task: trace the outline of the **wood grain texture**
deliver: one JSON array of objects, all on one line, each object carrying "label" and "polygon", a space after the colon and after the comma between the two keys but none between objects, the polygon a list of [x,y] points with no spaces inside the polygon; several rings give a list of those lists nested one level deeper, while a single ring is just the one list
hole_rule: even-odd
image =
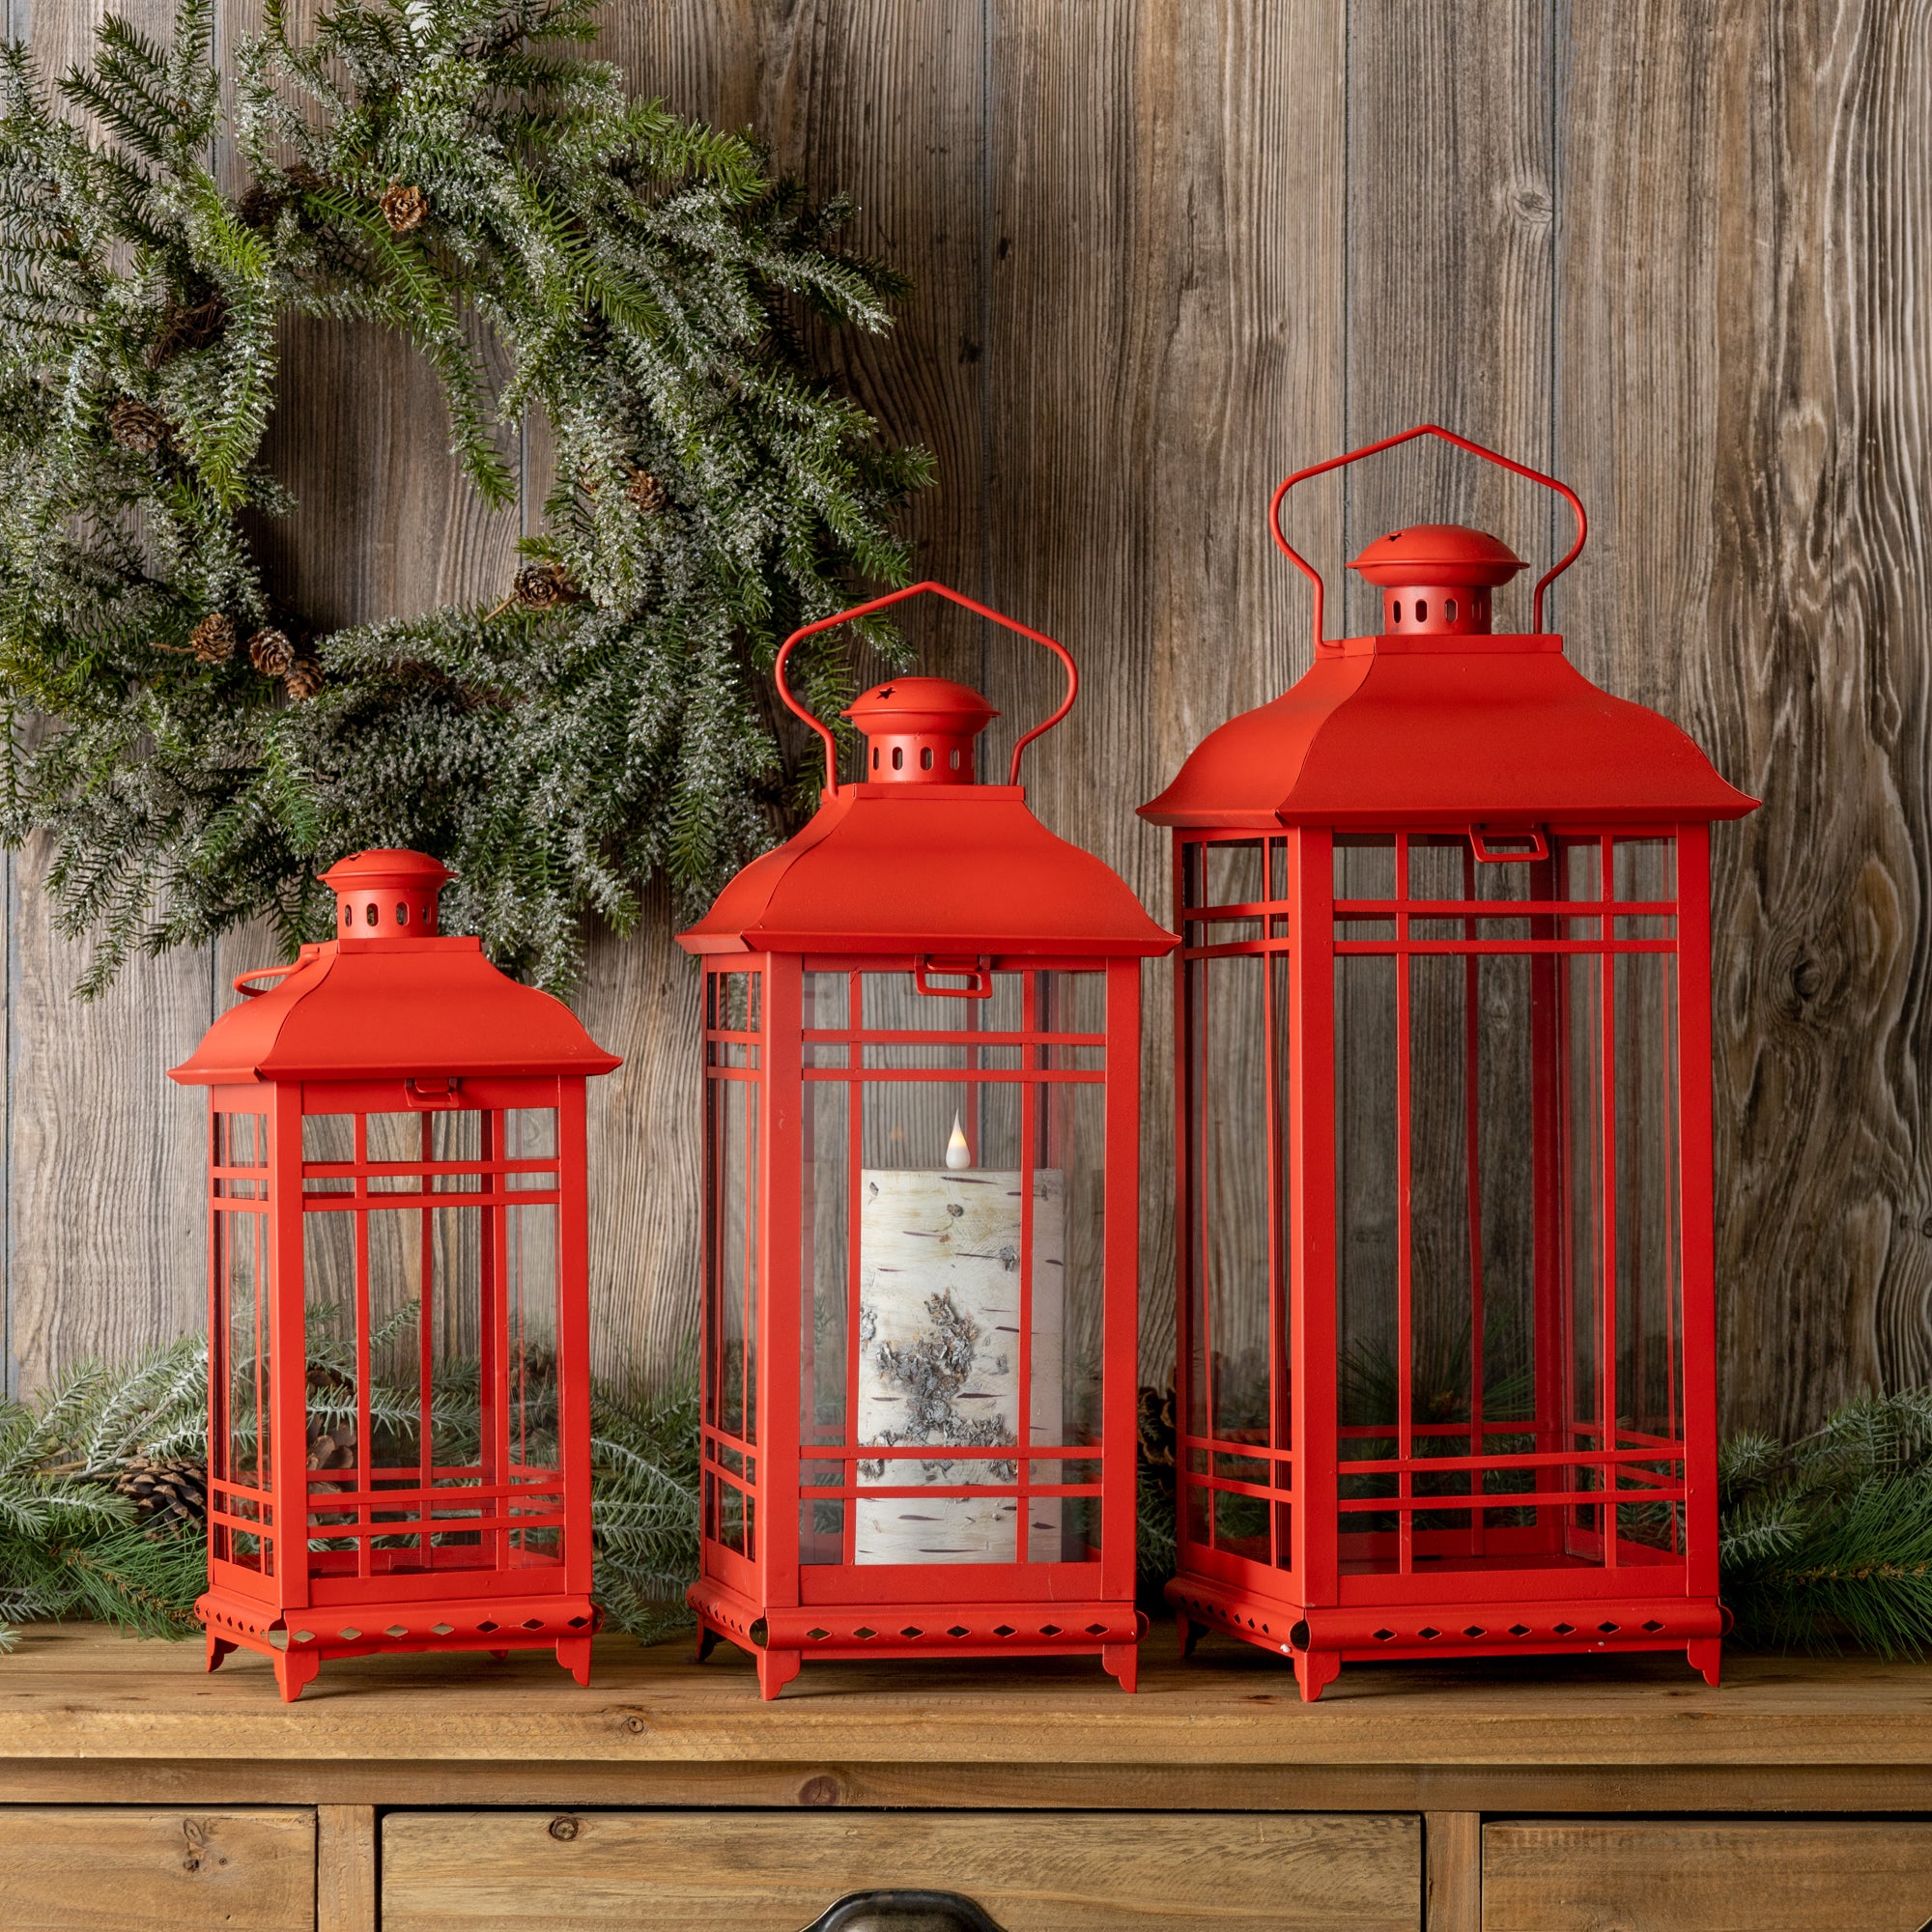
[{"label": "wood grain texture", "polygon": [[1413,1817],[1149,1817],[823,1813],[721,1818],[703,1813],[402,1813],[383,1820],[384,1932],[528,1926],[589,1932],[791,1932],[849,1892],[898,1888],[942,1889],[971,1897],[1008,1932],[1112,1932],[1125,1923],[1217,1932],[1413,1932],[1419,1885],[1420,1831]]},{"label": "wood grain texture", "polygon": [[1482,1932],[1482,1868],[1481,1815],[1474,1811],[1432,1811],[1424,1817],[1425,1883],[1423,1932]]},{"label": "wood grain texture", "polygon": [[[941,478],[908,512],[922,567],[1060,635],[1083,662],[1083,704],[1030,755],[1033,795],[1048,824],[1104,856],[1164,915],[1167,841],[1131,814],[1215,724],[1280,692],[1307,663],[1305,591],[1264,537],[1265,492],[1289,469],[1431,416],[1568,476],[1592,509],[1593,544],[1553,605],[1577,663],[1613,691],[1662,706],[1767,808],[1717,841],[1719,1239],[1726,1424],[1803,1429],[1853,1390],[1932,1376],[1932,1176],[1924,1150],[1932,1023],[1922,954],[1932,873],[1932,641],[1924,490],[1932,343],[1918,325],[1932,210],[1926,0],[1514,6],[1503,0],[1120,0],[1091,9],[1005,0],[966,9],[891,0],[671,0],[611,8],[605,43],[638,92],[724,126],[754,125],[815,191],[853,193],[852,242],[909,270],[918,289],[891,338],[829,337],[827,361],[888,426],[934,451]],[[133,967],[112,1001],[83,1011],[65,1002],[78,960],[51,938],[32,851],[12,861],[7,996],[8,1372],[30,1387],[78,1353],[120,1350],[194,1325],[202,1303],[196,1129],[160,1077],[260,953],[251,941]],[[293,329],[271,459],[303,501],[273,552],[285,595],[323,622],[496,590],[515,525],[481,513],[451,469],[436,393],[408,351],[306,326]],[[596,1094],[599,1366],[662,1378],[690,1352],[697,1300],[696,980],[660,896],[637,938],[593,937],[580,1010],[627,1064]],[[1297,497],[1290,528],[1335,582],[1345,552],[1418,514],[1474,519],[1535,557],[1559,534],[1532,492],[1436,451]],[[1143,1374],[1164,1379],[1173,1339],[1169,978],[1148,974]],[[1052,699],[1051,676],[947,611],[907,618],[928,667],[982,684],[1002,707],[990,762]],[[54,68],[79,55],[104,0],[8,0]],[[223,58],[254,22],[257,0],[223,0]],[[167,0],[136,0],[135,19],[164,29]]]},{"label": "wood grain texture", "polygon": [[377,1932],[379,1919],[377,1814],[373,1804],[330,1804],[316,1807],[316,1932]]},{"label": "wood grain texture", "polygon": [[[1094,10],[995,0],[990,108],[994,245],[990,275],[987,597],[1063,640],[1081,663],[1083,696],[1065,725],[1029,751],[1023,780],[1047,825],[1111,863],[1162,920],[1171,898],[1169,839],[1131,810],[1166,784],[1188,749],[1228,716],[1276,696],[1305,668],[1310,652],[1293,620],[1299,600],[1264,529],[1267,491],[1311,447],[1331,448],[1343,426],[1345,7],[1332,0],[1147,0]],[[1147,968],[1143,1070],[1142,1375],[1162,1383],[1172,1375],[1174,1336],[1172,970],[1162,961]],[[990,733],[990,769],[1002,773],[1012,739],[1059,701],[1057,674],[1043,655],[1002,642],[988,658],[984,687],[1006,714]],[[1335,543],[1333,507],[1317,506],[1314,541]]]},{"label": "wood grain texture", "polygon": [[0,1809],[0,1912],[10,1932],[91,1932],[109,1924],[119,1932],[209,1932],[244,1925],[251,1932],[315,1932],[315,1818],[310,1809],[242,1809],[213,1812],[161,1808],[15,1805]]},{"label": "wood grain texture", "polygon": [[1927,865],[1926,398],[1932,353],[1914,320],[1924,287],[1927,10],[1811,1],[1795,7],[1566,9],[1561,462],[1593,509],[1595,556],[1571,604],[1583,668],[1676,716],[1765,808],[1714,847],[1719,1354],[1730,1424],[1801,1430],[1856,1390],[1932,1374],[1932,1203],[1923,1144],[1928,1012],[1922,965]]},{"label": "wood grain texture", "polygon": [[775,1704],[760,1704],[749,1658],[729,1650],[698,1667],[683,1643],[641,1649],[617,1636],[599,1640],[591,1688],[582,1691],[536,1653],[490,1665],[465,1656],[401,1656],[333,1662],[292,1708],[278,1703],[266,1659],[236,1654],[210,1677],[195,1645],[140,1644],[90,1627],[38,1627],[0,1670],[0,1760],[223,1760],[260,1764],[507,1765],[510,1777],[546,1765],[764,1768],[822,1764],[977,1767],[995,1783],[1013,1767],[1236,1767],[1253,1775],[1255,1797],[1293,1803],[1300,1767],[1395,1772],[1411,1782],[1440,1773],[1581,1770],[1619,1780],[1612,1809],[1655,1802],[1645,1780],[1670,1771],[1890,1773],[1911,1780],[1932,1764],[1932,1665],[1735,1659],[1717,1691],[1668,1659],[1528,1660],[1346,1672],[1316,1706],[1302,1707],[1286,1669],[1262,1669],[1243,1647],[1208,1646],[1183,1665],[1168,1634],[1146,1645],[1140,1691],[1128,1698],[1089,1661],[811,1664]]},{"label": "wood grain texture", "polygon": [[1932,1913],[1932,1827],[1921,1823],[1700,1822],[1658,1821],[1616,1823],[1520,1820],[1486,1824],[1483,1830],[1482,1932],[1607,1932],[1608,1928],[1670,1927],[1670,1932],[1918,1932]]},{"label": "wood grain texture", "polygon": [[[88,967],[89,949],[58,935],[44,886],[49,841],[39,837],[7,860],[5,1156],[6,1375],[10,1389],[31,1390],[74,1359],[121,1355],[172,1339],[204,1321],[203,1143],[196,1114],[164,1077],[191,1050],[210,1020],[210,955],[205,947],[131,963],[110,994],[86,1006],[71,990]],[[45,74],[57,75],[89,59],[98,23],[110,10],[151,36],[166,38],[174,12],[166,0],[40,0],[25,26]]]},{"label": "wood grain texture", "polygon": [[[855,206],[845,242],[909,270],[917,286],[889,337],[829,330],[818,335],[826,365],[878,418],[887,434],[933,452],[943,483],[914,499],[904,520],[923,572],[976,590],[983,548],[980,474],[983,421],[981,175],[985,135],[981,108],[983,41],[977,10],[905,6],[897,0],[673,1],[611,10],[605,50],[625,68],[634,92],[723,128],[753,127],[770,145],[776,167],[800,175],[812,194],[849,193]],[[675,946],[671,895],[651,895],[639,933],[627,941],[594,933],[577,1008],[589,1029],[627,1065],[592,1088],[592,1302],[599,1368],[663,1378],[694,1356],[700,1242],[698,970]],[[977,679],[980,639],[961,613],[925,599],[901,626],[926,670]],[[790,748],[803,757],[817,741],[799,736]]]}]

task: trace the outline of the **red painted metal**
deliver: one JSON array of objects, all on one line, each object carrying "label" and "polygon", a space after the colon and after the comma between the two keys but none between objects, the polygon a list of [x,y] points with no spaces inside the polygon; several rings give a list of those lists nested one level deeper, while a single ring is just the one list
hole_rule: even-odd
[{"label": "red painted metal", "polygon": [[[510,980],[484,958],[475,938],[440,935],[436,898],[446,870],[416,852],[369,851],[331,868],[340,937],[301,948],[296,962],[239,977],[243,1002],[217,1020],[173,1079],[210,1090],[210,1587],[198,1604],[212,1670],[238,1645],[270,1655],[284,1698],[297,1697],[326,1658],[397,1651],[548,1648],[584,1684],[597,1616],[590,1593],[585,1079],[617,1066],[557,1000]],[[475,1433],[447,1419],[463,1404],[432,1403],[434,1379],[474,1361]]]},{"label": "red painted metal", "polygon": [[[785,845],[748,866],[680,942],[706,965],[706,1236],[703,1350],[702,1576],[691,1593],[705,1649],[722,1636],[753,1653],[768,1698],[810,1657],[1093,1654],[1130,1690],[1142,1623],[1134,1605],[1140,961],[1175,945],[1112,871],[1039,825],[1018,786],[975,782],[974,738],[995,713],[980,695],[939,678],[900,677],[865,694],[847,712],[867,736],[861,780],[839,781],[833,737],[793,699],[782,678],[791,648],[811,633],[930,590],[1044,645],[1068,668],[1067,697],[1017,751],[1065,714],[1078,684],[1059,643],[939,585],[919,585],[796,633],[779,655],[781,695],[827,739],[827,782],[816,816]],[[975,1289],[954,1264],[989,1264],[1014,1298],[995,1336],[971,1321]],[[977,1245],[940,1253],[951,1223],[936,1219],[931,1263],[882,1260],[881,1239],[921,1240],[943,1208]],[[889,1342],[882,1326],[923,1308],[928,1336]],[[952,1166],[947,1141],[956,1122],[965,1164]],[[929,1385],[955,1407],[920,1410]]]},{"label": "red painted metal", "polygon": [[[1170,1592],[1188,1640],[1215,1629],[1293,1659],[1304,1697],[1316,1697],[1344,1662],[1375,1658],[1679,1649],[1715,1683],[1724,1614],[1717,1599],[1715,1327],[1711,1216],[1709,824],[1754,809],[1672,724],[1589,685],[1540,629],[1492,636],[1488,594],[1522,564],[1485,533],[1427,524],[1368,545],[1354,566],[1383,589],[1382,634],[1325,645],[1291,693],[1212,731],[1144,815],[1176,829],[1180,1558]],[[1287,479],[1269,508],[1279,544],[1279,504],[1293,482],[1424,433],[1494,456],[1428,425]]]}]

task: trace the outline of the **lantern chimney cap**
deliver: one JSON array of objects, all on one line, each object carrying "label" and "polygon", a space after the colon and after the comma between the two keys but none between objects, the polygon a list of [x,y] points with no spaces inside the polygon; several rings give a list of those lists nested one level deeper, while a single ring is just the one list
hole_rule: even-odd
[{"label": "lantern chimney cap", "polygon": [[842,714],[867,734],[974,736],[1000,713],[981,695],[954,681],[935,676],[912,675],[890,680],[862,694]]},{"label": "lantern chimney cap", "polygon": [[1496,537],[1470,527],[1448,524],[1412,525],[1369,543],[1350,566],[1369,582],[1385,586],[1493,586],[1505,583],[1526,565]]},{"label": "lantern chimney cap", "polygon": [[882,783],[971,785],[975,781],[973,750],[978,735],[999,712],[980,694],[949,679],[913,674],[888,681],[863,694],[841,714],[856,724],[867,741],[864,780]]},{"label": "lantern chimney cap", "polygon": [[336,926],[342,935],[361,939],[421,938],[434,936],[438,929],[437,895],[453,875],[438,859],[407,848],[376,848],[353,854],[330,867],[321,878],[338,896]]},{"label": "lantern chimney cap", "polygon": [[321,881],[338,893],[393,887],[437,891],[454,875],[438,859],[407,848],[374,848],[352,854],[320,875]]}]

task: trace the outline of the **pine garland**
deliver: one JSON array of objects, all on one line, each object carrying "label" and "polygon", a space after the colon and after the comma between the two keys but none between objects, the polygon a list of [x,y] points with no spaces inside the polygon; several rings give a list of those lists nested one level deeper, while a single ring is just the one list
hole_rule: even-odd
[{"label": "pine garland", "polygon": [[[886,330],[902,277],[833,245],[845,204],[813,205],[754,145],[627,98],[618,71],[587,57],[597,0],[337,0],[301,38],[275,0],[236,66],[230,122],[211,52],[213,0],[182,0],[170,46],[114,18],[100,26],[93,64],[43,89],[23,47],[0,49],[0,840],[47,832],[58,921],[95,943],[83,992],[99,991],[131,954],[199,941],[265,914],[289,945],[329,930],[316,870],[361,845],[415,845],[452,865],[449,920],[546,985],[570,981],[586,912],[627,928],[649,878],[667,874],[690,900],[771,839],[790,792],[762,688],[779,639],[849,602],[853,578],[901,584],[910,561],[887,519],[930,467],[813,373],[810,330],[819,323]],[[555,475],[522,568],[498,597],[320,634],[272,591],[257,548],[264,525],[300,513],[260,460],[278,383],[277,329],[292,316],[378,326],[406,335],[436,370],[446,405],[450,449],[486,504],[515,501],[508,440],[524,421],[547,424]],[[804,663],[799,682],[822,711],[848,695],[837,644]],[[249,179],[231,194],[210,161],[228,137]],[[868,641],[896,662],[891,628],[873,625]]]},{"label": "pine garland", "polygon": [[[1932,1655],[1932,1385],[1846,1405],[1820,1431],[1789,1444],[1748,1433],[1728,1439],[1720,1457],[1719,1557],[1723,1599],[1737,1616],[1733,1640],[1745,1649],[1771,1651],[1869,1650],[1889,1658]],[[0,1651],[14,1646],[18,1623],[91,1616],[146,1635],[194,1635],[193,1602],[206,1586],[205,1535],[171,1516],[144,1519],[118,1480],[127,1469],[206,1459],[207,1344],[192,1337],[115,1370],[85,1363],[29,1404],[0,1401]],[[646,1642],[691,1623],[681,1598],[698,1563],[698,1420],[696,1388],[688,1377],[662,1393],[637,1393],[605,1381],[594,1383],[591,1411],[596,1596],[611,1625]],[[1155,1606],[1177,1553],[1174,1492],[1174,1393],[1140,1390],[1139,1571],[1143,1600]],[[331,1408],[327,1386],[350,1390],[355,1351],[319,1307],[308,1315],[312,1427],[354,1421],[356,1406],[347,1395]],[[481,1429],[477,1364],[454,1359],[437,1369],[431,1394],[439,1445],[471,1456]],[[414,1427],[419,1406],[413,1388],[373,1380],[369,1405],[375,1426],[399,1439]],[[412,1334],[419,1310],[409,1303],[386,1325]],[[378,1332],[370,1359],[386,1352]]]},{"label": "pine garland", "polygon": [[[195,1336],[116,1370],[84,1363],[30,1404],[0,1402],[0,1651],[14,1647],[19,1623],[75,1617],[100,1618],[144,1635],[181,1637],[198,1634],[193,1603],[207,1586],[205,1532],[175,1520],[146,1521],[117,1480],[125,1470],[189,1457],[207,1463],[207,1345]],[[659,1394],[634,1394],[601,1380],[592,1386],[591,1426],[594,1593],[611,1625],[646,1641],[691,1623],[682,1591],[697,1571],[697,1397],[688,1378]],[[355,1421],[353,1345],[331,1328],[329,1311],[309,1310],[308,1340],[311,1430]],[[473,1462],[482,1428],[477,1363],[451,1359],[437,1368],[430,1395],[439,1450]],[[371,1424],[393,1450],[417,1424],[416,1391],[371,1378]],[[413,1332],[420,1309],[411,1302],[384,1327]],[[371,1360],[384,1354],[382,1332],[372,1337]],[[541,1430],[541,1403],[532,1403],[530,1427]]]}]

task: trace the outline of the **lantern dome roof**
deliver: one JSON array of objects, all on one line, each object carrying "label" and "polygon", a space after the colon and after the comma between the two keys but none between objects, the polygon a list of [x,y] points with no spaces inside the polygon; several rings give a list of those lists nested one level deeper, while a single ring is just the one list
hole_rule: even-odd
[{"label": "lantern dome roof", "polygon": [[1185,827],[1270,828],[1284,824],[1335,822],[1358,827],[1616,819],[1648,823],[1742,817],[1758,803],[1724,781],[1690,737],[1662,715],[1600,690],[1567,661],[1558,636],[1382,636],[1322,646],[1309,671],[1285,695],[1216,728],[1189,754],[1172,783],[1139,811],[1151,822]]},{"label": "lantern dome roof", "polygon": [[417,852],[390,850],[357,853],[323,875],[338,895],[337,938],[301,947],[293,964],[242,975],[234,982],[243,1001],[216,1019],[187,1061],[170,1070],[170,1078],[186,1085],[405,1077],[595,1075],[613,1069],[621,1060],[601,1048],[562,1001],[511,980],[484,956],[478,938],[438,934],[435,895],[450,874],[439,862]]},{"label": "lantern dome roof", "polygon": [[759,952],[974,955],[1027,953],[1085,956],[1152,956],[1169,951],[1178,940],[1150,918],[1128,886],[1100,860],[1055,836],[1032,813],[1018,785],[847,783],[826,793],[814,817],[786,843],[752,862],[724,888],[708,913],[678,939],[696,954]]},{"label": "lantern dome roof", "polygon": [[1349,567],[1378,585],[1406,586],[1410,584],[1493,586],[1506,582],[1526,566],[1504,543],[1487,532],[1453,524],[1414,525],[1385,535],[1367,545]]}]

